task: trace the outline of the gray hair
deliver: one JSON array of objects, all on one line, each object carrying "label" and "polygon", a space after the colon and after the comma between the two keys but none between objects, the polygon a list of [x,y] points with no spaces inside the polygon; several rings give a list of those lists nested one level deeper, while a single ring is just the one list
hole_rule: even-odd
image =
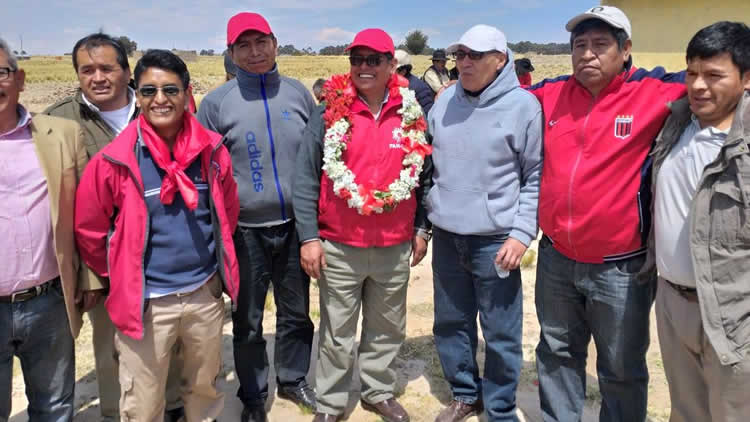
[{"label": "gray hair", "polygon": [[9,66],[12,71],[18,71],[18,66],[17,59],[7,43],[4,39],[0,38],[0,49],[4,52],[8,59]]}]

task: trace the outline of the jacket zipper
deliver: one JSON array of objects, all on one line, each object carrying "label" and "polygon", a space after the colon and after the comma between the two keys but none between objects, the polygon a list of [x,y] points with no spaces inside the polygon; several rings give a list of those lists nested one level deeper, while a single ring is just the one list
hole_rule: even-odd
[{"label": "jacket zipper", "polygon": [[592,100],[586,115],[580,137],[581,139],[579,151],[575,161],[573,167],[569,181],[568,192],[568,226],[567,231],[568,243],[573,250],[574,255],[578,256],[576,248],[572,238],[573,212],[573,195],[574,181],[583,153],[585,146],[585,134],[590,116],[596,101],[596,97],[592,95]]},{"label": "jacket zipper", "polygon": [[[223,244],[223,239],[221,231],[221,222],[216,210],[212,192],[213,188],[212,187],[215,176],[211,177],[215,172],[213,167],[214,155],[216,151],[223,145],[220,143],[215,147],[213,148],[210,156],[208,170],[208,188],[209,202],[211,213],[217,224],[213,224],[213,229],[215,238],[216,247],[219,248],[222,261],[217,269],[229,283],[233,283],[231,272],[230,270],[228,275],[226,269],[226,251]],[[237,304],[232,299],[232,310],[236,311]],[[228,284],[226,289],[229,291]]]},{"label": "jacket zipper", "polygon": [[[146,212],[147,217],[146,220],[146,226],[144,234],[144,243],[141,256],[141,271],[142,287],[141,306],[140,313],[142,318],[141,324],[143,327],[143,317],[146,297],[145,256],[148,243],[148,235],[150,231],[150,220],[148,217],[148,209],[146,203],[145,192],[142,187],[138,183],[138,181],[134,173],[130,167],[124,163],[113,158],[107,154],[103,154],[103,157],[113,163],[125,167],[135,183],[135,184],[141,195]],[[108,258],[108,267],[109,265],[109,256]]]},{"label": "jacket zipper", "polygon": [[271,157],[275,183],[279,198],[281,210],[281,216],[283,221],[287,221],[287,217],[285,207],[285,201],[283,195],[283,193],[278,176],[278,172],[275,157],[275,146],[271,123],[271,118],[267,98],[265,86],[265,75],[261,75],[260,79],[261,91],[265,108],[267,128],[269,137],[269,142],[271,150]]}]

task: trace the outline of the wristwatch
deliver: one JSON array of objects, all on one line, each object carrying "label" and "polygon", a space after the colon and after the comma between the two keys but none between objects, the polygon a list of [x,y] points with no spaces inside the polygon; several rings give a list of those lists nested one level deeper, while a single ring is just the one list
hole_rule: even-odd
[{"label": "wristwatch", "polygon": [[422,238],[427,242],[431,241],[432,236],[432,232],[429,230],[422,228],[417,228],[415,234]]}]

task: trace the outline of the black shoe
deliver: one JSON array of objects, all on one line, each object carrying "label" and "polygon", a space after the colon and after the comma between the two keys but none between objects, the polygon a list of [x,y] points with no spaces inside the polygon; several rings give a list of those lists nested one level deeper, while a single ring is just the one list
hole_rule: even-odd
[{"label": "black shoe", "polygon": [[315,412],[316,405],[315,394],[311,387],[305,385],[302,387],[297,387],[291,388],[279,387],[277,397],[291,401],[306,410],[311,412]]},{"label": "black shoe", "polygon": [[184,407],[180,407],[175,409],[165,411],[165,416],[164,421],[167,422],[180,422],[184,417]]},{"label": "black shoe", "polygon": [[241,416],[241,422],[267,422],[267,417],[266,412],[263,406],[250,407],[246,406],[243,409]]}]

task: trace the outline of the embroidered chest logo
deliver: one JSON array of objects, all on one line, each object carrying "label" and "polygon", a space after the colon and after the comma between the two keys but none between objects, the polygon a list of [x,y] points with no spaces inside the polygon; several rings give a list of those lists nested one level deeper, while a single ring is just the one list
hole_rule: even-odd
[{"label": "embroidered chest logo", "polygon": [[623,140],[629,137],[632,133],[634,117],[631,115],[619,115],[615,118],[614,125],[614,135],[615,137]]},{"label": "embroidered chest logo", "polygon": [[286,109],[284,109],[281,113],[281,119],[283,120],[290,121],[291,119],[291,113]]}]

